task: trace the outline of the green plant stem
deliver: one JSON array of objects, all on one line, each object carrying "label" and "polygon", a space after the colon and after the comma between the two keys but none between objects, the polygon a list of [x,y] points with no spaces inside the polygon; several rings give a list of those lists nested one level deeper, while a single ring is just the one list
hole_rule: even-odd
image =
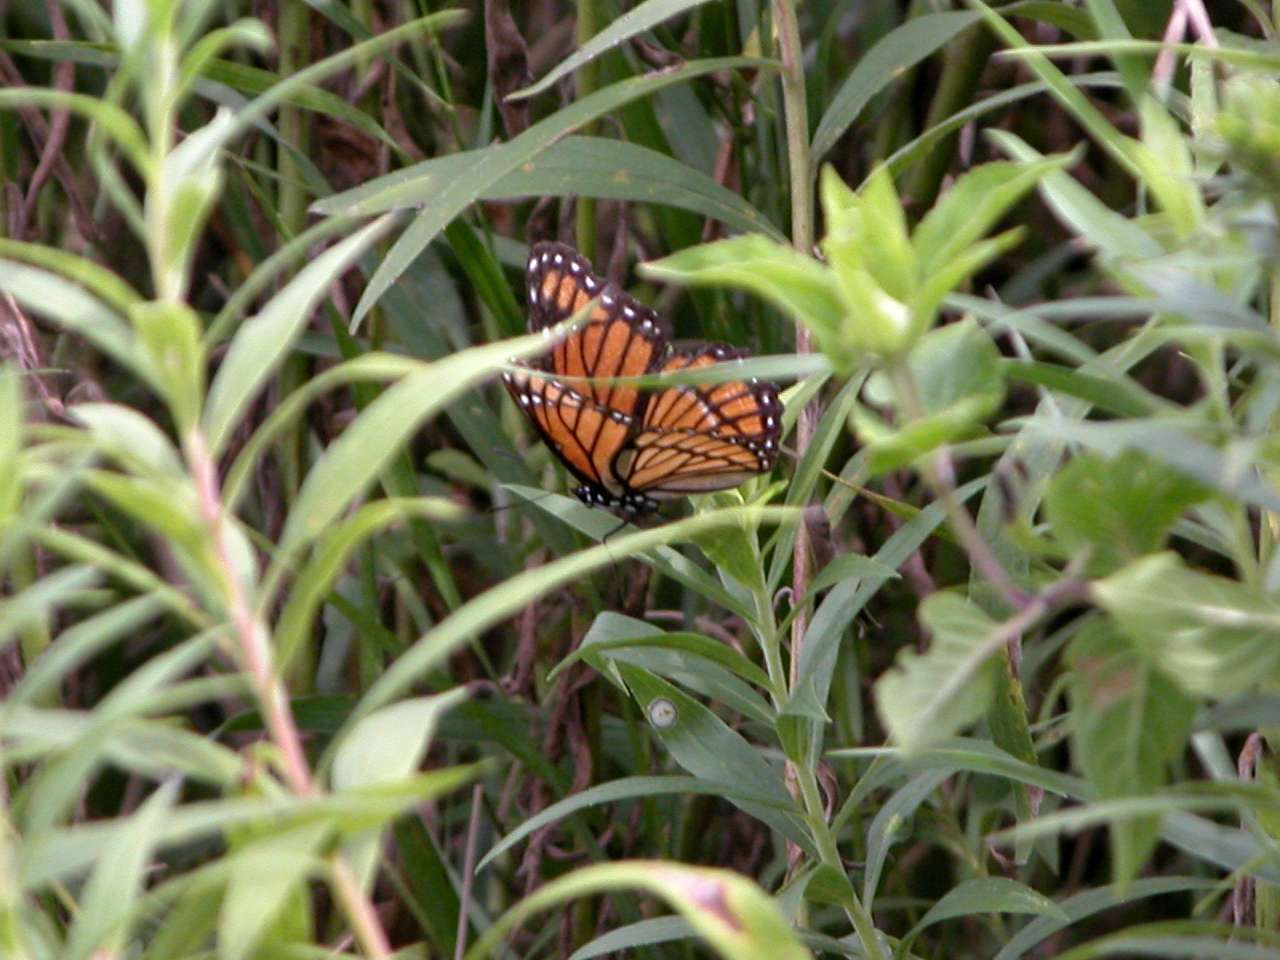
[{"label": "green plant stem", "polygon": [[[801,39],[794,7],[790,0],[773,0],[773,17],[783,69],[781,74],[786,127],[791,205],[791,239],[794,248],[807,255],[811,252],[814,241],[814,218],[813,177],[810,168],[809,129]],[[807,527],[800,520],[793,545],[792,596],[800,599],[808,594],[809,572],[808,568],[809,542]],[[797,461],[803,457],[812,438],[816,421],[816,401],[811,401],[800,413],[796,423],[795,442]],[[807,618],[803,610],[796,612],[791,631],[791,679],[794,684],[807,627]],[[808,329],[802,324],[796,324],[796,352],[804,355],[813,351]]]},{"label": "green plant stem", "polygon": [[[808,256],[814,244],[814,181],[810,168],[808,117],[801,41],[794,6],[789,0],[773,0],[773,16],[783,68],[782,83],[786,128],[791,204],[791,237],[793,247]],[[822,862],[845,874],[835,838],[827,825],[821,797],[811,766],[792,764]],[[884,960],[873,921],[850,887],[850,901],[846,912],[869,960]],[[804,520],[800,520],[793,547],[793,596],[799,598],[808,595],[808,535]],[[798,458],[802,458],[813,436],[817,402],[811,401],[798,416],[795,440]],[[803,611],[797,611],[791,629],[791,678],[794,683],[808,621]],[[798,353],[812,353],[812,345],[807,328],[797,324],[796,349]],[[778,659],[777,664],[769,663],[769,671],[776,684],[781,678],[780,652],[776,642],[766,646],[766,659],[770,646]]]},{"label": "green plant stem", "polygon": [[[596,215],[596,202],[594,198],[580,195],[575,199],[575,241],[578,248],[588,259],[597,260]],[[577,0],[576,39],[577,47],[581,47],[595,35],[601,22],[596,0]],[[599,63],[594,59],[579,68],[575,75],[577,99],[581,100],[599,87]],[[595,120],[581,128],[578,133],[583,136],[594,135],[598,125]]]},{"label": "green plant stem", "polygon": [[[271,662],[271,650],[266,626],[252,608],[234,565],[225,530],[226,519],[215,466],[202,433],[197,429],[187,436],[184,449],[196,489],[200,515],[206,527],[212,552],[221,571],[223,602],[229,619],[237,658],[255,692],[264,726],[279,752],[285,779],[291,791],[300,798],[314,798],[320,791],[312,776],[285,688]],[[368,955],[377,958],[389,956],[392,950],[372,905],[341,852],[329,860],[335,896],[342,905],[356,937]]]},{"label": "green plant stem", "polygon": [[[838,850],[836,839],[828,824],[819,788],[811,766],[805,765],[794,765],[796,779],[810,824],[810,831],[817,845],[821,861],[845,876],[846,872]],[[885,960],[876,931],[874,920],[865,908],[850,884],[848,891],[849,902],[846,906],[845,912],[863,946],[864,955],[872,960]]]}]

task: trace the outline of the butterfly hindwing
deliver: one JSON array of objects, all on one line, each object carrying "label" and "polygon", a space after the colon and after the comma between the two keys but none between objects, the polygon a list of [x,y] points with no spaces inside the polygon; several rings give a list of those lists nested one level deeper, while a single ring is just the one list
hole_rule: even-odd
[{"label": "butterfly hindwing", "polygon": [[582,485],[574,492],[585,502],[635,514],[656,508],[656,499],[731,487],[772,468],[780,435],[780,407],[775,386],[754,380],[648,390],[608,379],[699,368],[745,356],[743,352],[719,343],[672,348],[669,327],[656,313],[592,271],[590,263],[568,245],[541,242],[532,248],[527,270],[528,324],[531,332],[547,329],[591,307],[586,320],[542,355],[503,377],[509,392],[533,422],[541,436]]},{"label": "butterfly hindwing", "polygon": [[[688,384],[652,391],[644,415],[614,470],[628,488],[651,497],[667,497],[730,488],[772,468],[781,434],[781,405],[774,385],[754,379],[705,384]],[[746,353],[723,344],[700,344],[672,350],[657,372],[667,373],[700,369],[745,358]]]}]

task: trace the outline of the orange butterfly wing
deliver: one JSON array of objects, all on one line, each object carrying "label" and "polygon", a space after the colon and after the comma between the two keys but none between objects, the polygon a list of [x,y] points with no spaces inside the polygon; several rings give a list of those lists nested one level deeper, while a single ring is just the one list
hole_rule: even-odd
[{"label": "orange butterfly wing", "polygon": [[529,330],[546,330],[595,303],[584,324],[516,372],[503,374],[507,389],[569,471],[584,484],[574,491],[582,501],[636,515],[656,508],[657,499],[732,487],[773,467],[781,431],[781,408],[774,385],[752,380],[648,390],[624,384],[578,380],[569,378],[605,379],[700,368],[745,357],[746,353],[719,343],[672,349],[669,329],[657,314],[612,284],[594,275],[588,262],[567,245],[541,242],[533,247],[527,269]]},{"label": "orange butterfly wing", "polygon": [[532,249],[528,268],[529,330],[544,330],[572,316],[598,297],[598,302],[583,325],[554,345],[549,353],[529,364],[530,373],[508,374],[504,379],[513,397],[529,415],[543,437],[576,477],[611,498],[623,494],[610,468],[628,436],[645,396],[635,387],[608,383],[580,383],[558,379],[563,377],[604,378],[638,376],[647,373],[666,345],[669,331],[653,311],[592,273],[590,264],[568,246],[543,242]]},{"label": "orange butterfly wing", "polygon": [[[773,468],[781,432],[781,405],[774,385],[753,379],[709,384],[688,384],[656,391],[650,396],[636,433],[614,468],[629,489],[655,499],[730,488]],[[674,351],[661,363],[658,372],[700,369],[746,357],[744,352],[722,344],[701,344]]]}]

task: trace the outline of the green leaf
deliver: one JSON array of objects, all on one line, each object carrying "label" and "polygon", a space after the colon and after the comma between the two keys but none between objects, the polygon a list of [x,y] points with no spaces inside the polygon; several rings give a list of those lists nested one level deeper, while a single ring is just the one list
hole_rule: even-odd
[{"label": "green leaf", "polygon": [[318,854],[321,846],[332,831],[331,823],[319,821],[263,837],[238,850],[227,859],[229,874],[218,922],[218,960],[249,960],[289,900],[303,890],[304,881],[321,873],[325,864]]},{"label": "green leaf", "polygon": [[370,280],[353,314],[353,323],[358,323],[394,282],[445,227],[498,180],[514,171],[567,134],[612,110],[672,85],[717,71],[739,68],[774,68],[773,62],[744,58],[716,58],[687,63],[675,69],[624,80],[597,91],[556,112],[507,143],[494,145],[485,150],[463,171],[441,182],[439,189],[396,243]]},{"label": "green leaf", "polygon": [[482,935],[465,957],[473,960],[492,955],[508,932],[542,910],[570,900],[604,892],[638,888],[661,900],[687,920],[696,934],[707,942],[723,960],[811,960],[812,955],[797,939],[789,921],[783,915],[776,902],[745,877],[731,871],[697,867],[661,861],[626,861],[585,867],[550,882],[516,904]]},{"label": "green leaf", "polygon": [[975,167],[959,177],[921,221],[913,232],[912,242],[919,260],[922,276],[927,276],[951,263],[961,252],[983,237],[1047,174],[1065,169],[1079,161],[1080,150],[1070,154],[1054,155],[1032,162],[995,161]]},{"label": "green leaf", "polygon": [[863,886],[863,903],[868,911],[872,910],[880,879],[891,848],[910,836],[910,821],[919,807],[950,775],[945,771],[933,770],[914,776],[906,785],[896,791],[891,798],[880,806],[867,832],[866,865]]},{"label": "green leaf", "polygon": [[[462,513],[461,509],[449,501],[437,498],[394,499],[366,504],[352,516],[326,532],[318,542],[313,555],[297,574],[278,620],[273,639],[278,652],[277,668],[282,669],[309,636],[317,610],[346,566],[353,552],[370,537],[392,524],[410,517],[421,517],[434,520],[458,520]],[[276,568],[267,581],[274,583]]]},{"label": "green leaf", "polygon": [[1066,917],[1042,915],[1014,933],[992,960],[1018,960],[1030,954],[1040,944],[1061,930],[1104,911],[1124,906],[1132,906],[1136,901],[1173,894],[1198,893],[1206,892],[1218,883],[1217,879],[1180,876],[1137,879],[1123,895],[1111,885],[1081,891],[1057,902],[1057,906]]},{"label": "green leaf", "polygon": [[577,811],[595,806],[622,801],[673,795],[682,796],[706,795],[717,796],[736,796],[739,801],[769,802],[764,798],[740,791],[733,791],[723,785],[691,776],[670,776],[633,776],[610,781],[573,794],[545,808],[521,823],[493,846],[477,864],[477,872],[530,835],[551,824],[564,819]]},{"label": "green leaf", "polygon": [[63,956],[69,960],[85,960],[98,951],[111,954],[120,953],[128,939],[127,923],[143,884],[153,848],[159,844],[161,830],[177,798],[179,783],[175,780],[165,784],[149,797],[133,815],[111,823],[109,837],[80,898],[78,912],[68,934]]},{"label": "green leaf", "polygon": [[71,406],[67,411],[72,418],[86,427],[99,449],[127,469],[176,477],[186,474],[180,457],[170,440],[154,422],[143,414],[129,407],[105,403],[84,403]]},{"label": "green leaf", "polygon": [[920,607],[919,618],[933,638],[929,649],[924,655],[905,648],[899,654],[896,667],[882,675],[875,686],[877,711],[896,742],[907,752],[918,750],[949,736],[981,717],[990,705],[995,686],[993,653],[1003,641],[997,624],[974,605],[952,594],[936,593],[928,597]]},{"label": "green leaf", "polygon": [[1221,697],[1273,683],[1280,675],[1280,646],[1273,639],[1280,626],[1280,603],[1254,588],[1226,578],[1191,571],[1177,555],[1167,551],[1135,561],[1091,587],[1094,600],[1109,613],[1147,659],[1189,693],[1200,696]]},{"label": "green leaf", "polygon": [[[856,580],[846,580],[835,586],[819,605],[810,622],[801,656],[797,688],[814,688],[819,703],[826,703],[839,649],[854,618],[891,577],[881,571]],[[933,503],[897,529],[875,554],[874,560],[894,570],[898,569],[945,520],[947,513],[941,504]],[[960,487],[954,494],[961,504],[984,486],[985,480],[981,478]]]},{"label": "green leaf", "polygon": [[703,4],[709,0],[645,0],[610,22],[536,83],[508,95],[507,100],[517,100],[531,97],[551,87],[560,79],[630,38],[649,30],[656,25]]},{"label": "green leaf", "polygon": [[980,15],[969,12],[946,12],[914,17],[888,33],[863,55],[834,96],[819,122],[811,146],[812,162],[816,165],[857,118],[871,98],[912,66],[929,56],[978,20]]},{"label": "green leaf", "polygon": [[770,689],[770,683],[764,671],[722,641],[691,633],[667,634],[642,621],[605,611],[596,618],[574,654],[562,661],[549,676],[548,680],[581,658],[620,685],[625,685],[614,664],[627,663],[640,667],[721,703],[764,724],[772,724],[774,711],[749,684],[754,683],[762,689]]},{"label": "green leaf", "polygon": [[333,789],[340,792],[357,788],[383,784],[401,779],[416,771],[428,747],[441,714],[468,696],[466,689],[459,687],[447,694],[409,699],[383,708],[365,716],[340,740],[333,762],[330,777]]},{"label": "green leaf", "polygon": [[118,274],[82,256],[50,246],[0,237],[0,255],[53,271],[66,280],[79,284],[121,314],[126,314],[131,307],[143,298]]},{"label": "green leaf", "polygon": [[917,280],[917,256],[912,247],[905,214],[888,168],[879,164],[868,177],[859,195],[850,190],[831,165],[823,167],[820,179],[820,192],[827,230],[822,247],[838,281],[847,273],[862,270],[869,274],[886,293],[900,301],[906,301]]},{"label": "green leaf", "polygon": [[[1158,256],[1164,252],[1162,244],[1144,229],[1141,223],[1114,210],[1064,171],[1049,171],[1039,186],[1049,206],[1077,236],[1109,257],[1128,260]],[[993,129],[988,135],[998,148],[1017,159],[1025,161],[1041,159],[1041,155],[1014,134]]]},{"label": "green leaf", "polygon": [[1041,361],[1005,360],[1001,363],[1008,378],[1038,385],[1082,400],[1104,412],[1124,417],[1145,417],[1158,412],[1162,405],[1159,398],[1149,393],[1133,380],[1120,372],[1110,372],[1104,376],[1061,365]]},{"label": "green leaf", "polygon": [[1174,118],[1150,95],[1141,98],[1142,143],[1132,146],[1132,155],[1145,184],[1167,215],[1179,240],[1189,238],[1201,227],[1205,219],[1205,208],[1188,142]]},{"label": "green leaf", "polygon": [[709,783],[764,798],[765,802],[734,801],[741,809],[769,825],[808,850],[812,843],[794,803],[783,786],[780,773],[765,760],[761,752],[704,706],[675,687],[640,668],[619,662],[618,670],[649,721],[650,727],[683,769]]},{"label": "green leaf", "polygon": [[1071,552],[1092,549],[1088,569],[1093,576],[1104,576],[1137,559],[1162,548],[1171,526],[1189,507],[1209,494],[1196,482],[1141,453],[1128,451],[1112,459],[1090,452],[1079,454],[1052,478],[1045,496],[1045,513],[1053,536]]},{"label": "green leaf", "polygon": [[136,304],[130,312],[130,318],[138,341],[145,349],[149,368],[167,402],[176,426],[182,434],[196,422],[204,395],[204,358],[199,320],[194,311],[185,303],[166,301],[147,301]]},{"label": "green leaf", "polygon": [[643,264],[639,272],[644,276],[663,281],[696,286],[723,285],[749,290],[777,307],[812,330],[823,350],[836,365],[845,352],[839,340],[844,313],[844,308],[831,273],[813,258],[760,235],[748,235],[686,249],[661,260]]},{"label": "green leaf", "polygon": [[216,455],[223,447],[251,401],[288,354],[310,319],[313,309],[334,283],[391,225],[391,218],[383,218],[372,223],[324,252],[305,267],[253,318],[241,326],[233,338],[209,392],[204,421],[211,452]]},{"label": "green leaf", "polygon": [[[1138,653],[1107,619],[1095,616],[1073,638],[1066,657],[1072,670],[1069,690],[1072,715],[1072,751],[1075,762],[1102,799],[1154,793],[1167,782],[1167,766],[1184,752],[1196,703]],[[1115,821],[1111,826],[1114,881],[1121,890],[1131,882],[1156,843],[1161,826],[1158,815]]]},{"label": "green leaf", "polygon": [[42,578],[30,587],[0,602],[0,652],[13,641],[15,633],[29,626],[46,622],[61,605],[69,601],[75,594],[96,584],[100,578],[97,570],[86,566],[73,566],[60,569]]},{"label": "green leaf", "polygon": [[978,914],[1001,913],[1040,915],[1067,922],[1067,915],[1059,906],[1038,892],[1012,879],[1000,877],[975,877],[962,882],[950,890],[930,908],[913,929],[914,934],[930,925],[949,920]]},{"label": "green leaf", "polygon": [[[869,469],[876,474],[912,462],[925,454],[968,433],[999,408],[1004,399],[1003,362],[989,334],[971,319],[937,328],[919,339],[907,357],[913,380],[918,386],[922,405],[927,415],[898,428],[889,427],[865,409],[855,411],[852,420],[864,447]],[[889,399],[887,377],[875,374],[868,386],[868,396]]]},{"label": "green leaf", "polygon": [[47,317],[64,329],[82,337],[112,359],[153,387],[157,386],[151,366],[135,347],[132,331],[119,315],[106,303],[56,273],[12,261],[0,260],[0,291],[11,293],[19,303],[36,314]]},{"label": "green leaf", "polygon": [[[410,699],[383,708],[363,717],[339,739],[329,778],[335,792],[339,793],[406,781],[418,768],[431,744],[439,718],[443,713],[470,695],[466,687],[458,687],[446,694]],[[382,841],[380,830],[373,830],[348,842],[346,849],[353,871],[361,885],[367,888],[372,882]]]},{"label": "green leaf", "polygon": [[738,522],[743,511],[752,514],[762,523],[778,523],[794,518],[796,512],[786,509],[751,506],[704,513],[654,529],[621,535],[609,542],[522,572],[469,601],[421,637],[378,677],[362,698],[355,717],[362,716],[386,703],[408,688],[433,666],[472,637],[521,610],[532,600],[598,569],[617,564],[621,559],[671,543],[681,542],[702,531]]},{"label": "green leaf", "polygon": [[546,348],[542,336],[531,336],[462,351],[419,369],[388,388],[355,419],[325,452],[306,477],[286,521],[279,545],[283,559],[304,543],[320,535],[366,488],[427,418],[439,412],[455,398],[492,373],[506,360]]}]

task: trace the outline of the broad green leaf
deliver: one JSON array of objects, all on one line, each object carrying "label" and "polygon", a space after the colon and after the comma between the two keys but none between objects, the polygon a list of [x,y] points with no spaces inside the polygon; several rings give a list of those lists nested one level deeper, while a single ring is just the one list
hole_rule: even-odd
[{"label": "broad green leaf", "polygon": [[810,328],[834,362],[843,353],[837,340],[845,311],[830,272],[814,259],[763,236],[747,235],[683,250],[661,260],[643,264],[639,273],[658,280],[688,285],[726,285],[746,289],[765,299]]},{"label": "broad green leaf", "polygon": [[209,392],[204,421],[211,452],[215,454],[222,449],[249,404],[287,355],[310,319],[312,310],[333,284],[392,225],[389,217],[370,224],[327,250],[301,270],[287,286],[269,301],[259,314],[241,326],[233,338]]},{"label": "broad green leaf", "polygon": [[1169,218],[1177,237],[1182,240],[1189,238],[1202,226],[1205,219],[1205,209],[1199,185],[1196,181],[1194,165],[1190,147],[1176,121],[1152,96],[1148,95],[1141,99],[1142,143],[1132,145],[1132,155],[1145,184]]},{"label": "broad green leaf", "polygon": [[990,704],[995,682],[993,654],[1003,641],[999,626],[974,605],[953,594],[936,593],[924,600],[918,616],[933,638],[929,650],[921,655],[908,648],[900,651],[896,667],[882,675],[876,684],[877,712],[897,744],[910,753],[951,735],[983,715]]},{"label": "broad green leaf", "polygon": [[780,771],[773,768],[758,750],[707,708],[672,685],[642,669],[629,664],[617,663],[619,672],[648,719],[650,727],[682,768],[702,780],[734,791],[765,798],[765,802],[734,801],[741,809],[772,827],[805,849],[811,848],[812,841],[802,826],[800,814],[783,786]]},{"label": "broad green leaf", "polygon": [[353,323],[359,323],[372,306],[442,230],[499,179],[514,171],[561,138],[594,119],[635,100],[652,94],[666,87],[717,71],[741,68],[773,68],[774,63],[746,58],[718,58],[691,62],[672,70],[626,79],[595,92],[556,112],[507,143],[494,145],[485,151],[465,170],[441,183],[440,188],[394,245],[369,282],[353,314]]},{"label": "broad green leaf", "polygon": [[1125,564],[1162,549],[1172,524],[1192,505],[1208,494],[1199,484],[1138,452],[1127,452],[1110,459],[1088,451],[1078,455],[1052,478],[1045,496],[1045,512],[1052,535],[1070,551],[1091,550],[1088,569],[1095,577],[1110,574]]},{"label": "broad green leaf", "polygon": [[467,689],[460,687],[447,694],[410,699],[396,703],[364,716],[340,739],[331,770],[330,779],[334,790],[339,792],[397,781],[416,771],[428,747],[441,714],[468,696]]},{"label": "broad green leaf", "polygon": [[701,634],[684,632],[676,633],[662,632],[647,622],[606,611],[598,616],[576,650],[557,665],[547,677],[552,679],[579,659],[593,647],[599,652],[619,650],[631,647],[650,647],[679,650],[728,669],[742,678],[763,688],[768,687],[768,677],[762,668],[724,642]]},{"label": "broad green leaf", "polygon": [[560,79],[614,47],[662,22],[703,4],[709,0],[645,0],[612,21],[537,82],[509,95],[507,100],[517,100],[530,97],[550,88]]},{"label": "broad green leaf", "polygon": [[850,190],[831,165],[823,167],[819,180],[820,194],[827,232],[821,244],[838,282],[849,272],[861,270],[869,274],[886,293],[900,301],[906,301],[917,281],[917,253],[912,247],[905,213],[888,168],[881,164],[870,174],[859,193]]},{"label": "broad green leaf", "polygon": [[[1184,752],[1196,704],[1137,652],[1106,618],[1095,617],[1073,638],[1066,657],[1072,670],[1069,688],[1072,717],[1072,753],[1076,763],[1102,799],[1154,793],[1167,782],[1167,766]],[[1160,824],[1158,816],[1118,821],[1111,826],[1114,880],[1120,890],[1132,881],[1158,839]]]},{"label": "broad green leaf", "polygon": [[[856,410],[852,420],[865,447],[868,467],[875,474],[909,463],[942,445],[966,435],[998,409],[1004,397],[1003,369],[1000,355],[989,334],[970,319],[938,328],[920,338],[908,354],[907,361],[920,394],[919,399],[926,415],[899,428],[890,427],[866,409]],[[868,386],[868,395],[887,404],[902,400],[890,394],[885,375],[874,375]]]},{"label": "broad green leaf", "polygon": [[1192,695],[1221,697],[1266,685],[1280,677],[1280,647],[1273,639],[1280,626],[1280,603],[1250,586],[1222,577],[1191,571],[1177,555],[1167,552],[1141,558],[1092,586],[1093,597],[1113,618],[1150,662]]},{"label": "broad green leaf", "polygon": [[[416,772],[431,744],[440,715],[469,696],[466,687],[457,687],[446,694],[403,700],[363,717],[340,740],[328,775],[335,792],[343,792],[404,781]],[[379,830],[349,840],[346,847],[347,857],[358,882],[367,890],[372,884],[383,839]]]},{"label": "broad green leaf", "polygon": [[869,101],[905,71],[929,56],[978,20],[980,15],[970,12],[949,12],[928,14],[911,18],[885,36],[864,54],[831,100],[815,131],[811,147],[812,162],[816,165],[857,118]]}]

